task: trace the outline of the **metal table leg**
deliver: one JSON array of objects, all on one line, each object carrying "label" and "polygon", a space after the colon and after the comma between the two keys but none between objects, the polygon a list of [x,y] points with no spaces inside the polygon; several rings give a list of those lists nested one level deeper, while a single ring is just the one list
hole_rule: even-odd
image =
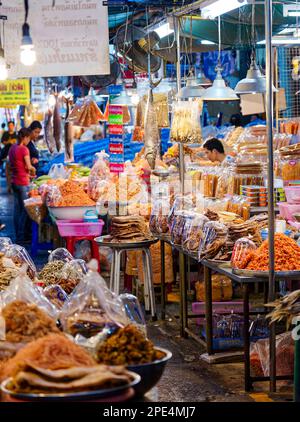
[{"label": "metal table leg", "polygon": [[185,330],[186,329],[188,325],[187,318],[187,299],[186,272],[186,260],[184,254],[180,252],[179,255],[179,261],[180,283],[180,334],[181,336],[186,338],[187,334]]},{"label": "metal table leg", "polygon": [[116,248],[115,253],[114,274],[114,294],[115,292],[118,296],[120,293],[120,282],[121,264],[121,258],[122,250],[117,250]]},{"label": "metal table leg", "polygon": [[162,239],[160,242],[161,256],[161,319],[164,320],[165,320],[166,307],[166,296],[165,281],[166,283],[165,276],[165,243]]},{"label": "metal table leg", "polygon": [[212,298],[212,292],[211,273],[211,269],[205,266],[204,267],[204,272],[205,294],[205,312],[206,334],[206,342],[207,352],[209,355],[213,354],[213,321]]},{"label": "metal table leg", "polygon": [[243,305],[244,327],[244,360],[245,358],[244,365],[244,375],[245,387],[245,391],[251,391],[252,387],[251,377],[250,358],[250,335],[249,330],[250,326],[249,321],[249,286],[246,282],[243,286]]},{"label": "metal table leg", "polygon": [[112,260],[110,274],[110,282],[109,287],[111,291],[114,291],[114,273],[115,269],[114,271],[115,265],[115,249],[113,249],[112,252],[113,252],[112,255]]}]

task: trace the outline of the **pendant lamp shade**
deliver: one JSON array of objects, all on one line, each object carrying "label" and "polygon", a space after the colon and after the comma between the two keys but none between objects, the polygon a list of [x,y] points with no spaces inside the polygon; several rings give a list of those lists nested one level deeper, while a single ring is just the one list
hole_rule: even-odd
[{"label": "pendant lamp shade", "polygon": [[196,79],[194,78],[187,78],[186,86],[180,89],[179,93],[178,94],[178,98],[182,99],[193,98],[202,98],[203,94],[206,90],[199,84],[198,84]]},{"label": "pendant lamp shade", "polygon": [[[254,94],[258,93],[262,94],[266,94],[266,78],[262,74],[253,56],[252,57],[251,64],[249,69],[245,78],[238,82],[235,88],[235,93],[240,95],[247,94]],[[273,93],[278,91],[273,85]]]},{"label": "pendant lamp shade", "polygon": [[112,99],[110,103],[113,105],[118,105],[131,106],[135,105],[132,102],[132,98],[123,90],[119,96],[113,99]]},{"label": "pendant lamp shade", "polygon": [[196,83],[197,81],[197,84],[203,87],[207,87],[212,85],[212,81],[206,77],[204,73],[202,68],[200,68],[200,70],[197,76]]},{"label": "pendant lamp shade", "polygon": [[212,86],[206,89],[204,94],[202,97],[203,100],[208,101],[232,101],[239,100],[239,97],[235,94],[234,90],[229,87],[227,87],[223,78],[222,79],[221,70],[223,70],[219,67],[217,67],[217,74]]}]

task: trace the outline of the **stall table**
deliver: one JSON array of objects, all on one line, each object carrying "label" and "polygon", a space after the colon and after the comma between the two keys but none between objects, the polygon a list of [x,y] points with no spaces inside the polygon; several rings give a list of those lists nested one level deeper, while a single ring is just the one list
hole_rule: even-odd
[{"label": "stall table", "polygon": [[[189,335],[198,342],[205,345],[209,357],[219,352],[213,349],[213,315],[212,292],[212,271],[226,276],[232,280],[240,283],[243,291],[243,312],[244,334],[244,345],[243,349],[244,365],[244,379],[245,391],[251,391],[254,382],[263,381],[269,381],[271,377],[255,377],[251,376],[250,359],[250,347],[249,316],[252,314],[265,314],[269,312],[265,307],[250,312],[249,300],[250,292],[250,285],[256,283],[263,284],[265,295],[264,299],[267,303],[267,296],[268,278],[260,277],[246,277],[235,274],[230,267],[227,267],[222,264],[218,264],[205,260],[198,263],[204,267],[205,297],[205,315],[201,314],[188,315],[186,264],[187,258],[193,259],[198,261],[196,256],[185,251],[181,247],[173,245],[168,236],[156,236],[160,238],[162,255],[164,254],[164,243],[168,243],[175,249],[179,251],[180,256],[179,260],[180,268],[180,333],[183,338]],[[205,316],[206,341],[190,330],[188,326],[188,320]],[[163,293],[164,285],[164,266],[162,260],[161,288]],[[276,380],[283,380],[292,379],[292,376],[276,376]],[[291,275],[284,280],[299,280],[299,275]],[[165,301],[162,304],[162,318],[165,314]],[[282,277],[275,276],[277,281],[282,280]]]}]

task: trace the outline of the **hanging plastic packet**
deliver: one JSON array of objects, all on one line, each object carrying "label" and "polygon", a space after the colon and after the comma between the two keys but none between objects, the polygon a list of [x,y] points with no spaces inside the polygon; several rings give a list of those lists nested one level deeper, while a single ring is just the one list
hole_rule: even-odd
[{"label": "hanging plastic packet", "polygon": [[17,267],[21,267],[24,264],[28,265],[27,266],[27,273],[31,280],[33,280],[36,276],[37,270],[35,265],[30,256],[25,248],[19,245],[13,244],[5,251],[5,256],[13,261],[13,262]]},{"label": "hanging plastic packet", "polygon": [[58,248],[56,249],[50,253],[48,260],[48,262],[59,261],[69,262],[75,259],[73,257],[71,254],[67,249],[63,248]]},{"label": "hanging plastic packet", "polygon": [[97,261],[89,263],[90,269],[82,281],[78,285],[70,296],[69,300],[62,309],[60,318],[64,331],[74,336],[81,335],[82,337],[89,338],[104,332],[107,334],[112,332],[125,324],[127,320],[124,309],[120,300],[118,301],[108,289],[104,280],[97,271]]}]

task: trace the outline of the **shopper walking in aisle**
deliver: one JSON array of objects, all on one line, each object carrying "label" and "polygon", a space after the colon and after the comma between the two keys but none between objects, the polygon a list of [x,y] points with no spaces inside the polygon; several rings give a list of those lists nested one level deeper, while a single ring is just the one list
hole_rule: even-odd
[{"label": "shopper walking in aisle", "polygon": [[30,141],[30,130],[24,128],[19,131],[17,139],[17,144],[11,147],[9,153],[9,158],[12,174],[12,188],[14,196],[14,223],[17,241],[17,242],[21,242],[25,240],[25,227],[27,216],[23,200],[27,198],[28,189],[30,181],[30,176],[35,175],[36,170],[32,165],[30,159],[30,155],[28,147],[27,147]]},{"label": "shopper walking in aisle", "polygon": [[28,147],[30,154],[31,163],[36,169],[38,168],[39,158],[39,154],[38,150],[35,145],[35,143],[38,139],[40,135],[42,128],[42,126],[40,122],[36,120],[37,121],[33,121],[29,127],[30,133],[30,141],[28,145]]},{"label": "shopper walking in aisle", "polygon": [[0,158],[2,162],[6,160],[6,169],[7,189],[8,193],[11,193],[11,169],[10,164],[8,161],[8,156],[10,149],[12,145],[16,144],[17,139],[17,135],[15,129],[15,125],[13,121],[9,121],[8,124],[8,131],[5,131],[2,136],[1,141],[2,142],[4,146],[2,150],[1,149],[1,154]]}]

